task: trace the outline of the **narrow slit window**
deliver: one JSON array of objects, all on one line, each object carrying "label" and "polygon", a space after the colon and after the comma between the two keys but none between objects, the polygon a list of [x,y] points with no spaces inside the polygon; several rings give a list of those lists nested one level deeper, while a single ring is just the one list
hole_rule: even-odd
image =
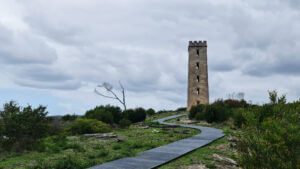
[{"label": "narrow slit window", "polygon": [[197,56],[199,56],[199,49],[196,50]]},{"label": "narrow slit window", "polygon": [[201,94],[200,93],[199,88],[197,88],[197,95]]},{"label": "narrow slit window", "polygon": [[198,84],[200,82],[200,78],[198,74],[197,79]]},{"label": "narrow slit window", "polygon": [[197,62],[196,65],[196,69],[199,69],[199,62]]}]

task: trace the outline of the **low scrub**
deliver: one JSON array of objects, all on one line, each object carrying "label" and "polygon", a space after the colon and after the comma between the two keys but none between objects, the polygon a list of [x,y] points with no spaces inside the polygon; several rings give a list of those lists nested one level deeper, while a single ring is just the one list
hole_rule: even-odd
[{"label": "low scrub", "polygon": [[39,161],[32,167],[29,168],[33,169],[83,169],[87,168],[91,166],[92,165],[88,163],[84,160],[76,157],[74,156],[68,155],[66,156],[61,158],[54,161],[46,161],[48,160]]},{"label": "low scrub", "polygon": [[[300,160],[300,149],[299,145],[300,139],[300,101],[288,104],[284,104],[285,97],[277,98],[277,93],[270,93],[271,103],[246,110],[242,115],[246,122],[243,126],[243,132],[238,137],[238,149],[240,158],[239,162],[242,167],[246,169],[250,169],[254,168],[259,169],[271,169],[275,168],[280,169],[291,169],[300,168],[299,158]],[[276,103],[275,100],[282,100]]]},{"label": "low scrub", "polygon": [[82,134],[99,133],[104,133],[109,132],[111,131],[111,127],[107,124],[97,120],[93,119],[77,118],[67,129],[67,131],[74,135],[78,134]]}]

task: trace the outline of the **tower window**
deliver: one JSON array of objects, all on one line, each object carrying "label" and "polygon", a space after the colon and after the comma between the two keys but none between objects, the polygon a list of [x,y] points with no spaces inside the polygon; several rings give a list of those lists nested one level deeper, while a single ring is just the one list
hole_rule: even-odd
[{"label": "tower window", "polygon": [[199,88],[197,88],[197,95],[201,94],[200,93]]},{"label": "tower window", "polygon": [[197,56],[199,56],[199,49],[196,50]]},{"label": "tower window", "polygon": [[197,76],[197,80],[198,84],[200,82],[200,78],[198,74]]},{"label": "tower window", "polygon": [[197,101],[197,105],[201,104],[200,103],[200,101]]},{"label": "tower window", "polygon": [[199,62],[197,62],[196,65],[196,69],[199,69]]}]

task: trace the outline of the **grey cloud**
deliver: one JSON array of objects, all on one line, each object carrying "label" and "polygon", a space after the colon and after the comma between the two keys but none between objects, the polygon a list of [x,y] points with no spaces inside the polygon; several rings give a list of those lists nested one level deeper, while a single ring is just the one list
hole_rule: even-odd
[{"label": "grey cloud", "polygon": [[0,24],[0,61],[10,64],[51,64],[57,59],[57,55],[55,49],[54,49],[49,46],[43,41],[29,34],[23,33],[15,33],[6,28]]},{"label": "grey cloud", "polygon": [[50,89],[67,90],[74,90],[78,89],[81,85],[80,82],[76,81],[66,81],[58,83],[56,82],[49,82],[45,83],[43,82],[33,81],[17,79],[16,78],[15,83],[21,86],[30,87],[30,88],[43,89]]},{"label": "grey cloud", "polygon": [[75,90],[81,87],[82,86],[81,82],[62,70],[59,70],[59,68],[57,68],[46,66],[35,66],[33,67],[26,67],[19,69],[16,70],[15,73],[16,78],[15,83],[19,85],[28,87],[44,89],[51,89],[70,90]]}]

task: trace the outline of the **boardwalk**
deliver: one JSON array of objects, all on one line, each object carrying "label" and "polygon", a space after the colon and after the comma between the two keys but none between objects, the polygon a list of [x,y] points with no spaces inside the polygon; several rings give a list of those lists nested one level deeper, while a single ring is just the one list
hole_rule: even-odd
[{"label": "boardwalk", "polygon": [[[201,134],[184,139],[171,143],[167,145],[155,148],[138,154],[134,157],[124,158],[113,161],[96,166],[95,166],[90,169],[151,169],[162,165],[184,155],[196,149],[204,146],[224,136],[222,130],[217,129],[208,127],[204,127],[187,125],[183,125],[179,124],[180,126],[190,128],[201,130]],[[154,121],[161,124],[168,125],[179,125],[177,124],[164,122],[164,121],[175,118],[185,115],[186,114],[177,115],[171,116]]]}]

